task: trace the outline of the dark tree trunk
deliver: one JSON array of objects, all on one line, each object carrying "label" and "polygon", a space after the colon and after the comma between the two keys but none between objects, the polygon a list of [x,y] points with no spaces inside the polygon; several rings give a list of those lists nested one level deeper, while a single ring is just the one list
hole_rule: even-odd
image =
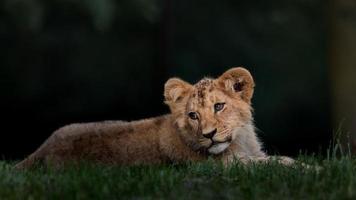
[{"label": "dark tree trunk", "polygon": [[330,0],[330,40],[329,46],[330,78],[332,86],[332,96],[334,117],[333,121],[334,121],[333,127],[337,128],[337,127],[342,126],[342,135],[340,139],[346,148],[349,144],[353,153],[356,153],[356,71],[356,1],[352,0]]}]

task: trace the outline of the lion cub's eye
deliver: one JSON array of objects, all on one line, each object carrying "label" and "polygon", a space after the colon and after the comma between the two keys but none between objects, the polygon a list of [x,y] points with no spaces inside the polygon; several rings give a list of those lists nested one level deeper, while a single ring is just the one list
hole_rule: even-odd
[{"label": "lion cub's eye", "polygon": [[225,104],[226,103],[216,103],[214,106],[215,113],[216,112],[220,111],[224,108]]},{"label": "lion cub's eye", "polygon": [[196,112],[189,112],[188,114],[189,118],[191,118],[193,120],[197,120],[198,118],[198,116]]}]

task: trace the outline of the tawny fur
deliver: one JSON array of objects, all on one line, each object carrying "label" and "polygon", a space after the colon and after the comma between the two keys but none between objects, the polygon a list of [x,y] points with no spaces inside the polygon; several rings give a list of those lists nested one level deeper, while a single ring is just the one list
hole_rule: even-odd
[{"label": "tawny fur", "polygon": [[[173,78],[167,81],[164,92],[165,102],[171,109],[171,113],[163,116],[131,122],[117,121],[112,121],[93,123],[74,124],[63,127],[56,131],[30,156],[15,166],[19,169],[30,168],[36,164],[49,165],[60,167],[68,163],[74,163],[80,161],[91,161],[97,163],[116,165],[145,165],[169,163],[180,163],[190,161],[200,161],[210,157],[220,160],[227,165],[237,159],[245,163],[252,161],[266,161],[270,159],[261,149],[261,144],[258,139],[254,129],[251,104],[254,86],[253,78],[246,69],[240,67],[231,69],[216,79],[203,79],[194,85],[192,85],[177,78]],[[287,157],[280,157],[281,163],[290,164],[294,161]],[[216,111],[214,106],[218,103],[224,103],[223,109]],[[206,133],[216,130],[216,134],[211,138],[206,138]],[[188,116],[190,112],[196,113],[198,119],[192,119]]]}]

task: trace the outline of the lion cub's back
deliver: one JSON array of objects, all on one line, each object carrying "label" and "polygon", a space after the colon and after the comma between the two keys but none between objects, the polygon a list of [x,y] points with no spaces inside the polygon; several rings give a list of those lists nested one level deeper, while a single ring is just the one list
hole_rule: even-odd
[{"label": "lion cub's back", "polygon": [[160,164],[161,160],[158,145],[159,132],[162,124],[166,117],[161,117],[135,121],[130,122],[120,121],[109,121],[89,123],[80,123],[68,125],[61,128],[54,132],[50,138],[43,144],[35,154],[45,160],[51,160],[55,162],[61,162],[64,160],[92,160],[97,162],[106,163],[122,164],[145,163],[151,162]]},{"label": "lion cub's back", "polygon": [[125,128],[125,126],[129,126],[131,124],[128,122],[119,120],[117,121],[106,121],[98,122],[80,123],[76,123],[67,125],[60,128],[55,131],[52,136],[55,136],[61,138],[81,137],[84,133],[85,135],[90,134],[97,134],[111,132],[114,130],[121,129]]},{"label": "lion cub's back", "polygon": [[33,155],[35,160],[42,160],[46,162],[48,161],[56,163],[59,162],[63,162],[73,160],[94,160],[109,163],[113,157],[112,146],[112,141],[117,140],[119,134],[127,132],[131,127],[130,123],[123,121],[105,121],[103,122],[79,123],[67,125],[55,131]]}]

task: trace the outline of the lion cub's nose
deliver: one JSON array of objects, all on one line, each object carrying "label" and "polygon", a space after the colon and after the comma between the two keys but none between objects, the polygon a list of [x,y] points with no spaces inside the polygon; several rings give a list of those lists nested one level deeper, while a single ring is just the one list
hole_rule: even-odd
[{"label": "lion cub's nose", "polygon": [[211,138],[209,139],[213,138],[214,134],[215,135],[217,131],[217,129],[215,129],[212,131],[207,133],[203,133],[203,136],[207,138]]}]

